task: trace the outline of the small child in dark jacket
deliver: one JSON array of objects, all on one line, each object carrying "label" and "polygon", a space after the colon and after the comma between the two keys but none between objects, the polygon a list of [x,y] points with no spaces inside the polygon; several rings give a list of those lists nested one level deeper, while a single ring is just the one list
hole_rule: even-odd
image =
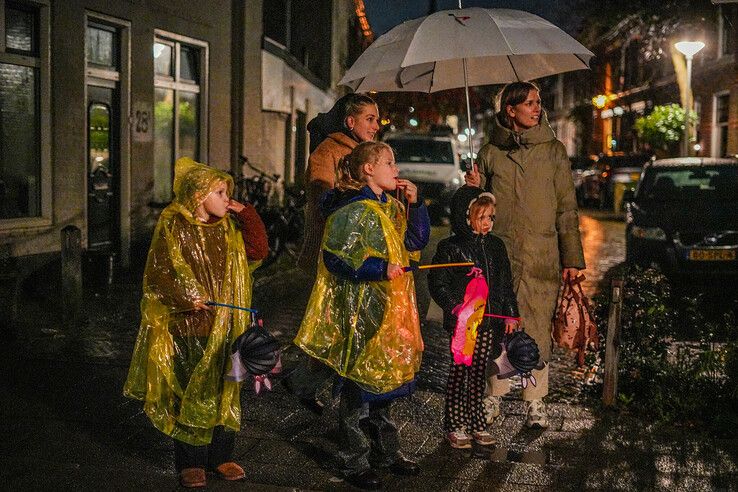
[{"label": "small child in dark jacket", "polygon": [[[452,359],[447,384],[444,417],[444,428],[451,446],[455,448],[470,448],[472,439],[481,445],[493,445],[495,441],[487,429],[483,401],[486,383],[486,367],[493,349],[493,342],[500,343],[504,331],[511,331],[517,328],[519,318],[516,297],[513,290],[511,269],[506,249],[502,240],[491,232],[494,221],[495,199],[492,194],[475,187],[463,186],[453,195],[451,207],[452,236],[441,241],[433,258],[433,263],[473,262],[482,272],[489,288],[485,313],[493,314],[502,318],[484,317],[477,330],[471,365],[456,364]],[[444,311],[444,328],[453,334],[457,321],[454,309],[463,303],[466,289],[471,278],[465,268],[440,268],[431,270],[429,276],[429,287],[432,298]]]}]

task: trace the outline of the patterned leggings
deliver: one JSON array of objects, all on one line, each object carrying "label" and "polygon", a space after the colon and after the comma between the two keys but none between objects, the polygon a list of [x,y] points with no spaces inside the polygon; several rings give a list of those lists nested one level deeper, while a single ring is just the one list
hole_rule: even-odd
[{"label": "patterned leggings", "polygon": [[471,366],[457,365],[452,361],[450,367],[446,391],[444,418],[444,428],[446,432],[460,431],[479,432],[487,429],[485,418],[483,402],[486,384],[485,372],[492,343],[493,334],[490,328],[478,332]]}]

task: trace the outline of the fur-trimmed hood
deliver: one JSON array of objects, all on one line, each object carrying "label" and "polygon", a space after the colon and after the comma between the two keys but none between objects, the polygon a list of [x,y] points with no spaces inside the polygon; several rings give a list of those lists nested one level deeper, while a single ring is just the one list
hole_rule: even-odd
[{"label": "fur-trimmed hood", "polygon": [[475,234],[471,227],[469,213],[472,204],[482,195],[489,195],[494,199],[493,193],[486,192],[481,188],[464,185],[455,192],[451,201],[451,215],[450,217],[452,230],[455,235],[462,237],[473,237]]}]

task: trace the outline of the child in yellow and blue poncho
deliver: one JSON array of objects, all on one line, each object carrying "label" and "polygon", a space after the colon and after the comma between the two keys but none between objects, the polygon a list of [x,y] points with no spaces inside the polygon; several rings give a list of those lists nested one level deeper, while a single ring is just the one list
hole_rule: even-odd
[{"label": "child in yellow and blue poncho", "polygon": [[[378,487],[379,479],[370,467],[386,467],[398,474],[417,474],[418,466],[400,455],[397,429],[389,416],[392,399],[411,390],[420,363],[423,347],[419,325],[412,274],[405,273],[403,269],[409,262],[409,251],[418,251],[428,243],[430,227],[427,209],[418,198],[417,188],[409,181],[398,178],[398,171],[391,148],[384,143],[366,142],[358,145],[341,163],[339,186],[323,198],[323,208],[333,213],[327,219],[317,277],[303,322],[294,342],[307,354],[332,368],[340,378],[339,428],[341,436],[339,458],[341,470],[349,482],[364,488]],[[409,210],[385,192],[402,189],[409,204]],[[359,428],[359,419],[368,414]]]},{"label": "child in yellow and blue poncho", "polygon": [[144,401],[145,412],[156,428],[174,439],[176,466],[182,486],[205,486],[205,472],[208,468],[228,480],[243,478],[243,469],[231,461],[235,433],[240,427],[240,384],[222,379],[228,369],[231,342],[249,326],[245,312],[207,306],[207,300],[249,307],[251,299],[251,269],[268,254],[265,228],[253,207],[229,199],[234,184],[229,174],[182,157],[175,165],[174,201],[163,210],[156,227],[145,268],[140,328],[124,390],[126,396]]}]

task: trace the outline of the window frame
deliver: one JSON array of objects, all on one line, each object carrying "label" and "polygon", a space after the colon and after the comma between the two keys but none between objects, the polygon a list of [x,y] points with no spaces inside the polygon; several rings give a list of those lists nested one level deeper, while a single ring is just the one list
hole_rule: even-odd
[{"label": "window frame", "polygon": [[[122,265],[128,265],[130,260],[131,226],[131,117],[131,22],[87,9],[85,13],[85,44],[84,48],[85,64],[85,91],[83,101],[85,120],[87,122],[87,87],[92,82],[110,86],[118,91],[119,114],[116,123],[119,129],[118,154],[119,152],[118,174],[118,238]],[[87,40],[86,31],[89,24],[109,26],[117,31],[118,57],[116,71],[87,61]],[[84,208],[85,220],[87,222],[88,204],[88,169],[86,164],[85,179]],[[85,149],[89,149],[87,123],[83,129]]]},{"label": "window frame", "polygon": [[716,55],[716,59],[719,59],[729,55],[729,39],[726,39],[725,32],[725,13],[722,5],[718,5],[717,14],[718,17],[717,22],[717,36]]},{"label": "window frame", "polygon": [[[51,94],[50,71],[50,0],[14,0],[10,2],[0,0],[0,63],[24,66],[37,69],[38,78],[36,90],[38,91],[36,106],[38,112],[39,138],[39,144],[40,215],[32,217],[21,217],[6,219],[0,218],[0,231],[18,231],[16,230],[47,228],[53,224],[53,195],[51,160]],[[35,9],[38,15],[37,50],[37,56],[24,55],[6,52],[5,29],[5,11],[7,3],[25,6]]]},{"label": "window frame", "polygon": [[[725,90],[713,94],[712,101],[712,121],[711,156],[714,157],[724,157],[720,153],[720,148],[719,150],[722,128],[729,128],[730,115],[729,117],[730,109],[730,90]],[[718,122],[718,100],[723,96],[728,96],[728,120],[724,122]],[[727,148],[725,150],[727,154]]]},{"label": "window frame", "polygon": [[[198,148],[196,154],[196,160],[207,161],[208,144],[209,138],[208,115],[209,101],[208,97],[209,65],[209,42],[159,29],[155,29],[152,45],[152,52],[154,44],[159,43],[173,45],[174,76],[159,75],[153,69],[154,81],[153,89],[168,89],[174,91],[173,101],[172,142],[172,177],[175,158],[179,150],[179,129],[178,104],[180,91],[197,94],[199,98],[198,116],[199,134]],[[181,50],[181,45],[197,48],[199,55],[199,83],[180,78]]]}]

